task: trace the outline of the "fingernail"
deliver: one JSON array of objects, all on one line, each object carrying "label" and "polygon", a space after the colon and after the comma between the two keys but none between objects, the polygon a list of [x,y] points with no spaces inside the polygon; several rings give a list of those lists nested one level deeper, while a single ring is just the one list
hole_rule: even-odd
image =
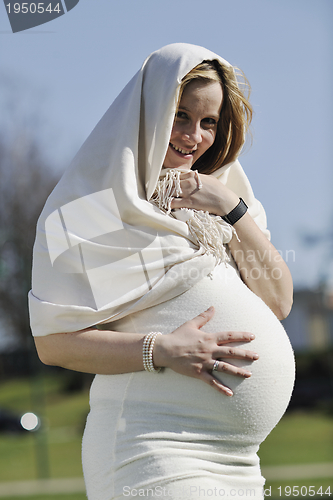
[{"label": "fingernail", "polygon": [[252,334],[251,336],[250,334],[250,339],[254,339],[255,337],[256,336]]},{"label": "fingernail", "polygon": [[255,359],[259,359],[259,355],[258,354],[254,354],[253,358]]},{"label": "fingernail", "polygon": [[228,396],[233,396],[233,392],[229,389],[226,389],[226,392]]},{"label": "fingernail", "polygon": [[211,306],[207,309],[207,313],[209,310],[209,312],[213,310],[213,306]]}]

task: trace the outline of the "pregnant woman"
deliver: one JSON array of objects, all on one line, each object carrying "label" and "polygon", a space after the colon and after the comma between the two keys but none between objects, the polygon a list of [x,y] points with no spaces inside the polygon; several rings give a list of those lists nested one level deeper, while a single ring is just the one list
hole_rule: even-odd
[{"label": "pregnant woman", "polygon": [[286,265],[269,240],[264,209],[255,198],[249,182],[237,160],[251,117],[251,107],[237,80],[235,69],[221,57],[203,48],[186,44],[171,44],[151,54],[99,122],[48,199],[38,223],[34,255],[32,291],[29,296],[31,324],[39,356],[45,363],[96,374],[91,390],[89,414],[83,440],[83,464],[88,500],[112,500],[135,496],[167,498],[171,500],[234,497],[263,498],[264,479],[259,471],[258,447],[285,413],[294,383],[294,359],[289,340],[279,320],[288,315],[292,300],[292,281]]}]

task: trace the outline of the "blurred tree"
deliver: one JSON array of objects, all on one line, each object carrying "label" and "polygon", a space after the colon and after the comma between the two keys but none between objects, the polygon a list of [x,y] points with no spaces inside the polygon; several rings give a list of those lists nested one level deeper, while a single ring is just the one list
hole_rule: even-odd
[{"label": "blurred tree", "polygon": [[43,157],[40,146],[28,128],[24,127],[15,134],[0,133],[0,310],[1,316],[9,326],[18,340],[26,344],[30,333],[27,303],[27,294],[30,288],[31,280],[32,249],[35,235],[36,222],[48,195],[58,180],[59,174],[52,170]]}]

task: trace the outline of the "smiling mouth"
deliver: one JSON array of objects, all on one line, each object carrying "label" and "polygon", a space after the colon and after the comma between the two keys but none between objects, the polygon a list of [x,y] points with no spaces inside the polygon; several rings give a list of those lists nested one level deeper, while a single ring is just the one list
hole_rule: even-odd
[{"label": "smiling mouth", "polygon": [[179,148],[171,143],[168,144],[173,148],[171,149],[173,149],[178,152],[184,155],[193,155],[196,150],[186,150]]}]

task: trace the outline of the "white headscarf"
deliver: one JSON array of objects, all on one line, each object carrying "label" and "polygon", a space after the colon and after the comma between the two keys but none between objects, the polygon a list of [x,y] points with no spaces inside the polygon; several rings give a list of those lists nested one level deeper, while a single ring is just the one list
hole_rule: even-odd
[{"label": "white headscarf", "polygon": [[[181,80],[192,69],[204,60],[218,59],[222,64],[229,66],[228,62],[204,48],[187,44],[171,44],[149,55],[141,68],[116,99],[85,142],[47,201],[37,225],[37,234],[34,248],[32,290],[29,294],[29,303],[32,333],[36,336],[79,330],[99,323],[111,321],[170,299],[182,293],[212,271],[215,265],[215,257],[204,252],[190,233],[186,223],[162,212],[150,200],[158,181],[170,138]],[[266,217],[262,206],[254,197],[250,184],[239,163],[236,161],[212,173],[248,203],[250,213],[261,229],[266,231]]]}]

